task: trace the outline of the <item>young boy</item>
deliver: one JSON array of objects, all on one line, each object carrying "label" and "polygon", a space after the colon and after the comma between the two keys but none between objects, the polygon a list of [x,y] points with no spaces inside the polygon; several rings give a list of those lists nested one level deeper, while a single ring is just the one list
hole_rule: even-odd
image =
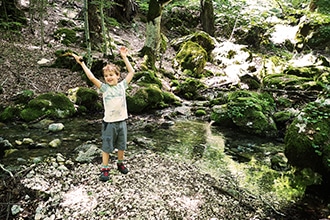
[{"label": "young boy", "polygon": [[117,167],[120,172],[124,174],[128,174],[128,169],[123,165],[124,155],[124,151],[126,150],[127,134],[126,119],[128,118],[125,91],[133,77],[135,72],[130,63],[127,57],[128,49],[125,47],[121,47],[119,52],[126,66],[128,73],[125,79],[119,82],[120,74],[119,68],[113,64],[108,64],[103,68],[103,72],[105,83],[99,81],[85,64],[81,56],[73,55],[77,63],[81,65],[86,75],[89,79],[103,94],[104,114],[102,125],[102,164],[100,181],[109,181],[109,173],[110,169],[108,165],[109,161],[109,155],[116,147],[118,150],[118,156]]}]

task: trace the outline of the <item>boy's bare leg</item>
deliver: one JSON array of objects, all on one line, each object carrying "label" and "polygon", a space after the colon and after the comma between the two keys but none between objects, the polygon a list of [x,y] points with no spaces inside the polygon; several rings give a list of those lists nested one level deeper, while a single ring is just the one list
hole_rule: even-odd
[{"label": "boy's bare leg", "polygon": [[102,165],[104,166],[108,166],[109,160],[109,153],[103,151],[102,154]]},{"label": "boy's bare leg", "polygon": [[124,150],[118,150],[118,159],[119,161],[123,161],[124,159]]}]

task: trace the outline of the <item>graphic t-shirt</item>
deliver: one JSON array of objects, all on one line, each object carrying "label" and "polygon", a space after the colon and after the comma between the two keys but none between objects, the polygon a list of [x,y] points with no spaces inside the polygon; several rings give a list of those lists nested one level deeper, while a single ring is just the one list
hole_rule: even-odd
[{"label": "graphic t-shirt", "polygon": [[128,118],[127,108],[126,101],[126,95],[125,90],[126,90],[128,86],[126,80],[124,79],[116,85],[114,86],[108,85],[110,84],[102,83],[102,84],[100,88],[100,91],[103,95],[104,112],[104,116],[103,120],[106,122],[115,122],[124,120]]}]

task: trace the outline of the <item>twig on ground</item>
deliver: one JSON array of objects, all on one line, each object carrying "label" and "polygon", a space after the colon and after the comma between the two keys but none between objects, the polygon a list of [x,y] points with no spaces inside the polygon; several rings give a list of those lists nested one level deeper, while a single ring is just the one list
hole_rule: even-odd
[{"label": "twig on ground", "polygon": [[0,163],[0,168],[4,171],[8,173],[9,173],[9,174],[13,179],[14,175],[1,164]]},{"label": "twig on ground", "polygon": [[32,165],[23,170],[20,171],[15,174],[16,176],[24,172],[28,172],[29,171],[36,166],[36,164],[32,164]]},{"label": "twig on ground", "polygon": [[8,78],[6,78],[1,85],[1,87],[7,82]]}]

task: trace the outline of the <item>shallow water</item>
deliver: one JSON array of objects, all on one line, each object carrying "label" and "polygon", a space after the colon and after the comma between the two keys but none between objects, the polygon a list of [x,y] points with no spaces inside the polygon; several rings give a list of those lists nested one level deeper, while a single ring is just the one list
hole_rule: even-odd
[{"label": "shallow water", "polygon": [[[281,172],[270,169],[270,159],[272,155],[283,151],[283,144],[271,140],[253,136],[228,129],[221,129],[206,122],[183,120],[178,120],[168,126],[159,126],[156,122],[152,129],[145,129],[151,124],[140,120],[136,121],[128,120],[128,133],[129,131],[127,157],[135,153],[144,151],[148,148],[153,151],[166,154],[175,155],[179,155],[184,160],[196,164],[204,171],[217,178],[227,176],[235,180],[237,187],[244,188],[255,195],[260,195],[274,199],[274,195],[280,200],[284,200],[288,201],[302,196],[305,187],[302,183],[291,188],[290,181],[295,180],[292,177],[292,170]],[[19,124],[12,124],[0,130],[0,137],[9,140],[17,151],[2,159],[0,163],[6,166],[15,166],[28,163],[32,161],[42,161],[43,158],[60,153],[68,157],[73,155],[74,149],[87,141],[94,143],[101,146],[101,121],[99,116],[77,118],[54,121],[63,123],[65,127],[63,131],[54,133],[47,130],[48,126],[37,124],[33,125]],[[57,138],[61,139],[63,143],[57,148],[50,148],[47,143]],[[34,144],[28,145],[16,145],[17,141],[21,141],[25,138],[30,138],[34,140]],[[134,141],[139,138],[149,141],[147,146],[139,146]]]}]

